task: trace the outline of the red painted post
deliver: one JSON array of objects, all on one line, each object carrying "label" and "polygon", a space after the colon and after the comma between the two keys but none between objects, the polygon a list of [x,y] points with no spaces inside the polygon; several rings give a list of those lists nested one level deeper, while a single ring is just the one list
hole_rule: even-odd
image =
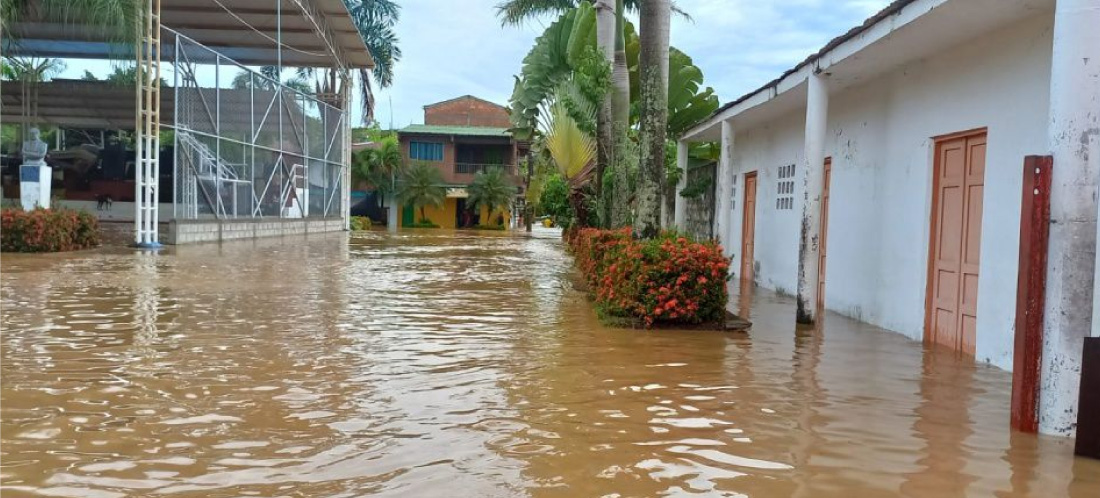
[{"label": "red painted post", "polygon": [[1024,163],[1020,237],[1019,265],[1015,327],[1014,355],[1011,412],[1011,427],[1022,432],[1035,433],[1038,428],[1038,405],[1043,328],[1043,315],[1050,215],[1050,200],[1052,156],[1027,156]]}]

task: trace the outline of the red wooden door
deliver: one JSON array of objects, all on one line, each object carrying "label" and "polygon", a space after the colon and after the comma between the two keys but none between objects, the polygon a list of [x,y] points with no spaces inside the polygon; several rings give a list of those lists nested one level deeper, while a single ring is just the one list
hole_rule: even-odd
[{"label": "red wooden door", "polygon": [[934,169],[934,179],[928,310],[926,321],[926,341],[944,345],[969,355],[974,355],[976,338],[976,314],[980,256],[981,226],[986,146],[986,136],[984,132],[949,137],[937,141]]},{"label": "red wooden door", "polygon": [[741,265],[740,276],[742,280],[752,281],[754,277],[754,250],[755,216],[757,185],[757,172],[745,173],[743,212],[741,257]]}]

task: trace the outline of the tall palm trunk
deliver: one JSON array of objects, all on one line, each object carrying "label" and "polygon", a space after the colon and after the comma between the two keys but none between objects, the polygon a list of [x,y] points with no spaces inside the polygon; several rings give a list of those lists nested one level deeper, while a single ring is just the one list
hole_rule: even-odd
[{"label": "tall palm trunk", "polygon": [[612,117],[611,137],[612,163],[615,178],[613,198],[609,203],[611,226],[615,228],[622,227],[629,223],[630,212],[629,203],[630,192],[629,181],[629,167],[624,149],[626,145],[630,110],[630,87],[629,72],[626,59],[624,4],[623,0],[617,0],[612,73],[611,105]]},{"label": "tall palm trunk", "polygon": [[658,235],[660,228],[660,215],[661,193],[665,175],[665,157],[667,118],[669,37],[670,27],[670,0],[643,0],[640,9],[640,53],[639,57],[640,107],[640,162],[637,198],[637,215],[633,230],[635,238],[652,238]]},{"label": "tall palm trunk", "polygon": [[[600,103],[597,115],[597,164],[595,178],[595,193],[598,200],[597,205],[599,225],[606,227],[610,222],[609,210],[610,200],[604,194],[603,182],[606,169],[615,163],[615,148],[612,93],[608,92]],[[611,0],[595,0],[597,47],[609,65],[613,62],[617,37],[615,32],[617,21],[615,2]]]}]

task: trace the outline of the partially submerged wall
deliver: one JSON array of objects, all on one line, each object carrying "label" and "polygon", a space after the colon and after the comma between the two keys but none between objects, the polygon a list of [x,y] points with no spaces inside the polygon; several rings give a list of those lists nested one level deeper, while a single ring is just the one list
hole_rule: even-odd
[{"label": "partially submerged wall", "polygon": [[210,242],[219,242],[270,237],[299,236],[314,233],[323,233],[343,231],[345,227],[344,220],[340,218],[326,218],[324,219],[266,219],[234,220],[172,220],[169,224],[166,243],[176,245]]}]

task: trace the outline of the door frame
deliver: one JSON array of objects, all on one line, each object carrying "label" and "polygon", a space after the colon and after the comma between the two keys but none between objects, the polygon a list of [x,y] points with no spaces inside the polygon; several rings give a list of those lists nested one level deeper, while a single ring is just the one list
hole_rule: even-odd
[{"label": "door frame", "polygon": [[751,171],[743,174],[742,191],[742,204],[741,237],[740,244],[741,262],[739,270],[739,279],[743,281],[746,277],[744,269],[746,268],[745,254],[747,226],[746,222],[750,213],[748,207],[748,199],[749,191],[748,187],[750,178],[753,180],[753,203],[751,215],[753,220],[752,227],[753,232],[751,237],[753,250],[752,259],[748,261],[749,275],[749,280],[755,281],[755,230],[756,208],[759,203],[758,198],[759,186],[758,171]]},{"label": "door frame", "polygon": [[[934,290],[933,291],[936,252],[934,246],[938,226],[936,209],[939,201],[939,177],[937,173],[941,168],[939,149],[942,143],[962,138],[969,138],[985,135],[988,143],[988,127],[980,127],[931,137],[932,143],[931,196],[931,202],[928,208],[929,223],[928,238],[926,242],[928,253],[927,257],[924,324],[922,339],[923,344],[935,344],[931,335],[931,330]],[[956,349],[955,353],[961,353],[961,350]],[[985,173],[983,173],[983,186],[985,178]]]},{"label": "door frame", "polygon": [[816,306],[820,309],[824,309],[824,295],[827,275],[825,269],[825,264],[827,260],[828,220],[828,212],[831,202],[832,157],[830,156],[825,158],[822,173],[823,175],[821,211],[820,216],[820,223],[818,265],[818,284],[817,301]]}]

